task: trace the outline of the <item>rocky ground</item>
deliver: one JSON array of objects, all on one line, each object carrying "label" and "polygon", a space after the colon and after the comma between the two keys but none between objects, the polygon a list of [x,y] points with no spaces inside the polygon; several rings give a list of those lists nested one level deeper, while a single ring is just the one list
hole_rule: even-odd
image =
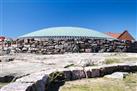
[{"label": "rocky ground", "polygon": [[10,82],[22,77],[24,77],[28,75],[34,74],[38,72],[55,69],[60,68],[67,68],[71,66],[76,67],[83,66],[81,67],[90,66],[97,66],[110,64],[119,63],[129,63],[127,64],[136,63],[137,61],[137,53],[77,53],[65,54],[47,55],[28,54],[24,53],[17,53],[19,54],[6,55],[0,56],[0,82]]}]

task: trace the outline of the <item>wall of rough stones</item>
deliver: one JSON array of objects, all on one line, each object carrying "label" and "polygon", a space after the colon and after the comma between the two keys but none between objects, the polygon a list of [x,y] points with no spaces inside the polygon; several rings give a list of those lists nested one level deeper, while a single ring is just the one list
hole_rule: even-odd
[{"label": "wall of rough stones", "polygon": [[70,53],[68,52],[75,53],[79,53],[83,52],[87,53],[108,52],[137,52],[137,42],[122,41],[114,40],[97,39],[57,39],[41,39],[43,40],[37,39],[21,39],[16,41],[16,44],[4,49],[12,52],[27,53],[25,52],[32,53],[49,54],[57,54]]},{"label": "wall of rough stones", "polygon": [[132,63],[134,64],[116,64],[103,66],[93,67],[85,67],[84,69],[81,67],[72,67],[68,68],[56,69],[44,71],[42,71],[38,73],[34,73],[30,75],[26,76],[16,80],[16,81],[7,85],[3,87],[2,87],[0,91],[46,91],[46,86],[48,78],[48,75],[51,74],[51,73],[56,71],[63,72],[65,75],[66,80],[69,81],[85,78],[87,73],[87,77],[90,78],[101,77],[108,74],[112,74],[111,73],[119,71],[120,72],[136,72],[137,70],[137,63]]}]

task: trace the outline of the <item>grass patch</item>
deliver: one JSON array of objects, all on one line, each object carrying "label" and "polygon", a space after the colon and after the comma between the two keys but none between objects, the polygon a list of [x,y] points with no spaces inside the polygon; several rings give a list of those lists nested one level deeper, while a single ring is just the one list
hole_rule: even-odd
[{"label": "grass patch", "polygon": [[5,85],[10,84],[8,83],[1,83],[0,81],[0,88],[4,86]]},{"label": "grass patch", "polygon": [[108,64],[119,63],[128,62],[128,61],[132,62],[136,62],[137,61],[137,57],[109,57],[105,59],[104,64]]},{"label": "grass patch", "polygon": [[134,57],[130,58],[122,58],[123,61],[126,61],[124,60],[129,61],[137,61],[137,57]]},{"label": "grass patch", "polygon": [[[71,87],[67,87],[63,88],[66,89],[64,91],[90,91],[90,88],[88,86],[80,85],[76,85]],[[79,90],[79,89],[80,89],[81,90]]]},{"label": "grass patch", "polygon": [[112,85],[98,84],[100,85],[94,86],[96,85],[92,86],[86,85],[87,86],[83,85],[78,85],[70,87],[62,88],[65,89],[60,91],[125,91],[123,88],[114,86]]},{"label": "grass patch", "polygon": [[125,79],[124,77],[124,80],[109,79],[105,78],[96,78],[86,79],[78,80],[74,81],[66,82],[64,86],[61,87],[60,91],[137,91],[137,73],[132,74],[128,75]]},{"label": "grass patch", "polygon": [[105,59],[105,64],[111,64],[116,63],[120,63],[120,59],[114,58],[107,58],[109,59]]},{"label": "grass patch", "polygon": [[124,79],[124,84],[125,82],[126,87],[130,88],[132,91],[137,91],[137,73],[135,74],[131,74]]}]

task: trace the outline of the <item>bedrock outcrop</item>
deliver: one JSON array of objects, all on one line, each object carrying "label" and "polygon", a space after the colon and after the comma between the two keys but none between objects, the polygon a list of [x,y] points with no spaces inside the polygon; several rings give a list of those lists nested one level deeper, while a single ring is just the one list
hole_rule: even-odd
[{"label": "bedrock outcrop", "polygon": [[[0,72],[0,82],[9,82],[11,83],[1,88],[1,91],[44,91],[45,89],[45,85],[47,82],[48,77],[49,79],[49,74],[56,71],[63,72],[65,75],[66,81],[68,81],[80,79],[85,78],[102,77],[105,75],[107,75],[117,71],[119,72],[123,71],[128,72],[132,72],[137,71],[137,54],[135,53],[76,53],[66,54],[60,55],[62,54],[50,55],[43,55],[23,53],[16,53],[18,54],[10,55],[6,55],[0,56],[0,59],[3,60],[14,59],[11,61],[1,61],[0,64],[1,69]],[[106,65],[105,63],[106,59],[111,59],[107,61],[112,61],[112,62],[116,60],[117,61],[123,62],[124,63],[112,64]]]},{"label": "bedrock outcrop", "polygon": [[74,67],[64,68],[60,68],[48,70],[43,71],[35,73],[32,74],[21,78],[16,80],[16,81],[5,86],[1,88],[1,91],[45,91],[46,85],[48,81],[47,82],[49,74],[51,74],[53,72],[60,71],[58,72],[63,72],[65,76],[66,80],[72,81],[71,80],[81,79],[86,77],[87,74],[88,76],[88,78],[101,77],[105,75],[110,74],[114,72],[120,71],[121,72],[125,72],[129,71],[132,72],[136,72],[137,70],[137,61],[136,63],[128,64],[118,64],[108,65],[93,67],[85,67],[83,70],[83,67]]}]

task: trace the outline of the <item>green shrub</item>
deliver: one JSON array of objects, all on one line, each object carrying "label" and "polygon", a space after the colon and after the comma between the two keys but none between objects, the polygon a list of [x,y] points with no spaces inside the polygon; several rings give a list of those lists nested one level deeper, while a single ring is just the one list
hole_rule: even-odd
[{"label": "green shrub", "polygon": [[63,72],[57,72],[59,71],[55,72],[54,72],[49,75],[48,83],[46,85],[46,91],[58,91],[59,87],[65,84],[65,76]]}]

